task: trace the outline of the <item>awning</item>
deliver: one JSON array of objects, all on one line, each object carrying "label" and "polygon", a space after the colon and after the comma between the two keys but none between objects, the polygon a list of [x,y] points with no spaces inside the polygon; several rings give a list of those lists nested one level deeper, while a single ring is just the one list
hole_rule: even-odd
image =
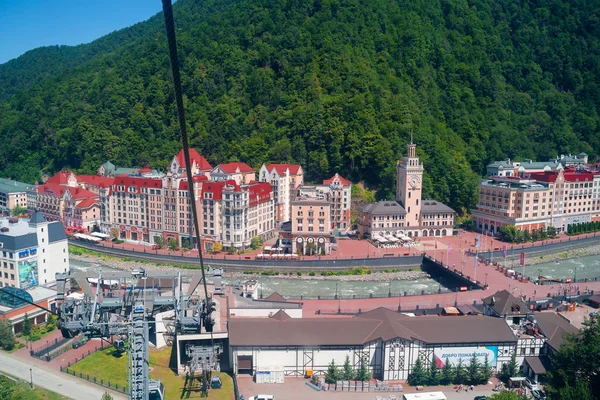
[{"label": "awning", "polygon": [[542,356],[540,357],[525,357],[525,360],[533,372],[537,375],[544,375],[551,365],[549,358],[546,356]]},{"label": "awning", "polygon": [[94,232],[90,234],[93,236],[101,238],[110,238],[110,235],[98,232]]}]

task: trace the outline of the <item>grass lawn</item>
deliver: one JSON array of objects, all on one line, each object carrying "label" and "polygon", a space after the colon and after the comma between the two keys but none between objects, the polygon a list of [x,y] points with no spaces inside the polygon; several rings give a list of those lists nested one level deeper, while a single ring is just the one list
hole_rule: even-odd
[{"label": "grass lawn", "polygon": [[[80,372],[86,375],[94,376],[98,379],[103,379],[106,381],[126,387],[127,383],[127,357],[124,353],[119,359],[113,355],[114,349],[112,346],[93,354],[87,357],[70,367],[73,371]],[[172,347],[167,347],[160,350],[150,349],[150,365],[151,369],[150,376],[153,379],[159,379],[165,385],[165,400],[178,400],[182,398],[182,393],[185,383],[185,376],[177,376],[169,367],[169,363]],[[221,373],[222,388],[210,390],[208,400],[233,400],[234,397],[232,377],[225,373]],[[194,390],[188,394],[187,390],[184,397],[192,399],[200,398],[200,391]],[[199,383],[195,383],[194,388],[199,389]]]},{"label": "grass lawn", "polygon": [[[29,383],[23,381],[17,380],[17,383],[13,383],[8,381],[10,386],[12,389],[12,396],[9,398],[15,398],[33,400],[69,400],[69,398],[60,395],[54,392],[41,388],[35,388],[31,390]],[[0,398],[4,399],[4,397],[0,397]]]}]

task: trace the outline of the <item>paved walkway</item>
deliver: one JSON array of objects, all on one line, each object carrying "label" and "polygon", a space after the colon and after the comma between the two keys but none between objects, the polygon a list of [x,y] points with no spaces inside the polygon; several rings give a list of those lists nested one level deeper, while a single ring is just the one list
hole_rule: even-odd
[{"label": "paved walkway", "polygon": [[[50,367],[31,362],[27,363],[21,360],[6,354],[0,351],[0,371],[30,383],[32,375],[34,385],[53,391],[63,396],[74,399],[101,399],[106,390],[98,386],[87,383],[81,380],[62,373]],[[123,395],[111,392],[111,396],[116,400],[126,399]]]}]

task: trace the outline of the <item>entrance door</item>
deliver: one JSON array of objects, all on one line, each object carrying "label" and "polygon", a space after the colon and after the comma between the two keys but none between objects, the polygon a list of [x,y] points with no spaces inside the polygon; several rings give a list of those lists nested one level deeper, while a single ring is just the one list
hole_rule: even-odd
[{"label": "entrance door", "polygon": [[238,370],[238,374],[247,374],[252,375],[253,365],[253,360],[252,356],[238,356],[237,359]]}]

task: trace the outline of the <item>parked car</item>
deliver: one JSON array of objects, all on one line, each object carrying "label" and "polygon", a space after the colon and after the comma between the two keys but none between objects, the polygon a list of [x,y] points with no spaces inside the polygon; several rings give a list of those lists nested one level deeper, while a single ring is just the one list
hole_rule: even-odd
[{"label": "parked car", "polygon": [[221,377],[218,375],[211,377],[211,388],[214,389],[218,389],[222,387]]},{"label": "parked car", "polygon": [[537,390],[538,388],[537,382],[530,380],[530,378],[526,378],[525,381],[526,386],[532,390]]},{"label": "parked car", "polygon": [[538,400],[546,400],[546,396],[541,390],[537,389],[531,391],[531,393],[534,398]]},{"label": "parked car", "polygon": [[253,396],[248,399],[249,400],[273,400],[275,399],[273,395],[259,394],[260,395]]},{"label": "parked car", "polygon": [[487,396],[483,395],[479,396],[474,397],[474,400],[487,400]]}]

